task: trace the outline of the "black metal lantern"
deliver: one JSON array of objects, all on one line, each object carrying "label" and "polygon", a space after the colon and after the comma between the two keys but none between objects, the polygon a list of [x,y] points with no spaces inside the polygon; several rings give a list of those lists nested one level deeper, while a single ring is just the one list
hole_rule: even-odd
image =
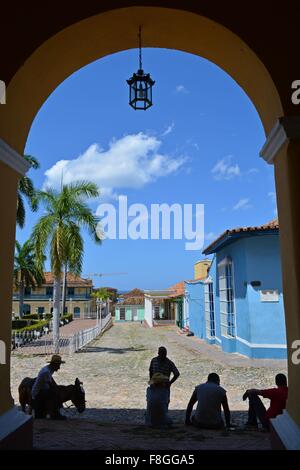
[{"label": "black metal lantern", "polygon": [[152,87],[155,83],[155,81],[151,79],[150,74],[145,74],[142,68],[141,37],[141,27],[139,27],[139,69],[131,78],[127,80],[129,87],[129,104],[136,110],[145,110],[152,106]]}]

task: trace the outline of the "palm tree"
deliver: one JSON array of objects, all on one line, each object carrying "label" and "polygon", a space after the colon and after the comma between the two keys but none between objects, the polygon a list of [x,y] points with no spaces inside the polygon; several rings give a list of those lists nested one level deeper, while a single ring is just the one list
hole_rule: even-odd
[{"label": "palm tree", "polygon": [[[98,321],[98,312],[101,314],[100,315],[100,326],[102,323],[102,302],[105,302],[106,304],[106,308],[109,308],[108,301],[112,296],[112,293],[105,288],[103,287],[98,289],[92,293],[92,297],[96,300],[97,318],[97,323]],[[98,308],[99,307],[98,300],[100,304],[100,313],[99,311]]]},{"label": "palm tree", "polygon": [[34,244],[36,257],[40,265],[43,265],[43,257],[48,249],[50,253],[51,270],[54,278],[54,292],[53,299],[54,303],[53,314],[53,339],[55,352],[59,352],[59,332],[60,310],[61,288],[61,274],[66,264],[71,272],[76,275],[80,275],[82,267],[84,248],[83,240],[81,234],[81,227],[86,228],[97,243],[101,243],[101,239],[98,238],[96,230],[99,219],[93,215],[91,210],[86,204],[86,200],[100,196],[97,186],[93,183],[84,181],[79,181],[69,184],[62,184],[60,193],[51,188],[44,191],[38,191],[36,194],[37,201],[44,204],[46,212],[40,219],[34,227],[32,237]]},{"label": "palm tree", "polygon": [[19,290],[19,317],[22,319],[23,315],[24,295],[25,287],[33,287],[40,286],[43,281],[43,272],[37,264],[35,260],[34,253],[34,248],[33,244],[31,240],[27,240],[22,246],[17,240],[15,247],[14,272],[14,281],[15,285]]},{"label": "palm tree", "polygon": [[93,292],[92,295],[93,298],[100,298],[104,301],[111,298],[112,296],[112,294],[108,289],[104,288],[99,288],[99,289]]},{"label": "palm tree", "polygon": [[[25,209],[23,196],[25,196],[27,200],[32,211],[36,211],[38,207],[37,202],[35,197],[35,191],[33,183],[31,179],[27,176],[23,176],[19,181],[17,197],[17,213],[16,217],[17,223],[21,229],[25,224]],[[40,167],[38,160],[34,157],[30,155],[24,155],[24,158],[30,163],[32,168],[37,169]]]}]

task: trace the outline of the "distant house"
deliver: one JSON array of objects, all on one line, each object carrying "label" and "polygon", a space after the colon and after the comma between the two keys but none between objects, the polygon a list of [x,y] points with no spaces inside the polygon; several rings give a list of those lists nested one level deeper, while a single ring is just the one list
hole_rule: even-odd
[{"label": "distant house", "polygon": [[185,282],[185,315],[188,319],[189,328],[194,334],[210,343],[216,343],[226,352],[237,352],[252,358],[285,358],[287,354],[281,271],[278,221],[274,220],[262,226],[246,227],[238,228],[226,231],[213,242],[202,252],[206,255],[214,255],[206,280],[195,280]]},{"label": "distant house", "polygon": [[[92,308],[92,296],[93,284],[91,279],[86,279],[67,272],[67,280],[66,303],[65,313],[72,313],[74,318],[84,318],[90,315]],[[25,288],[24,299],[24,314],[48,314],[53,312],[53,288],[54,280],[51,272],[44,272],[44,283],[39,287],[34,288],[28,287]],[[12,306],[13,314],[17,315],[19,311],[19,293],[17,289],[14,289]]]},{"label": "distant house", "polygon": [[177,283],[169,288],[162,290],[145,290],[145,320],[150,327],[171,324],[175,324],[181,328],[183,324],[183,306],[185,290],[184,289],[184,281]]},{"label": "distant house", "polygon": [[141,290],[136,288],[122,295],[119,302],[115,306],[115,321],[119,322],[122,321],[144,321],[144,311],[145,307],[144,296],[144,292]]}]

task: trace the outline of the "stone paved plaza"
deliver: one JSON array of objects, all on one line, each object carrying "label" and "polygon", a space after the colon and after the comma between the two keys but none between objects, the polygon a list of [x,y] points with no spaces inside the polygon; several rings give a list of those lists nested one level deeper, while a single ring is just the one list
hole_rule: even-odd
[{"label": "stone paved plaza", "polygon": [[[72,408],[64,412],[70,418],[65,422],[52,422],[48,420],[39,420],[35,422],[34,446],[38,448],[61,449],[144,449],[270,449],[268,434],[257,431],[244,430],[241,425],[246,419],[246,404],[241,398],[245,389],[253,387],[260,388],[273,386],[275,373],[286,372],[286,361],[250,360],[236,354],[227,356],[215,346],[210,346],[195,337],[182,337],[174,326],[160,327],[149,329],[140,324],[129,324],[116,324],[101,337],[91,343],[80,352],[64,356],[66,362],[54,376],[58,384],[72,384],[77,376],[82,381],[86,392],[87,409],[81,416]],[[229,433],[222,431],[201,431],[188,428],[184,425],[185,410],[194,387],[206,379],[209,372],[217,372],[221,378],[221,384],[227,391],[229,405],[233,413],[233,420],[238,426],[236,430]],[[168,357],[176,363],[181,375],[172,387],[171,394],[170,414],[174,421],[174,428],[164,433],[144,428],[145,392],[148,379],[148,369],[151,358],[155,356],[160,345],[165,345],[168,350]],[[48,358],[44,356],[19,356],[12,356],[12,392],[14,399],[18,403],[17,386],[25,376],[34,377]]]}]

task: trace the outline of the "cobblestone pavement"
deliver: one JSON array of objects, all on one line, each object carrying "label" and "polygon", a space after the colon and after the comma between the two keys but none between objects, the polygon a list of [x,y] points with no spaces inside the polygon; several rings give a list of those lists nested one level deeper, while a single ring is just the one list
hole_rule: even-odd
[{"label": "cobblestone pavement", "polygon": [[[260,388],[273,386],[275,373],[286,372],[286,361],[252,361],[238,355],[225,355],[217,347],[209,346],[193,337],[184,337],[178,334],[175,326],[151,328],[146,328],[140,324],[129,324],[116,324],[101,337],[79,352],[65,357],[66,362],[55,375],[57,383],[64,384],[73,383],[77,376],[83,382],[86,393],[87,409],[81,416],[72,408],[63,412],[71,418],[65,422],[53,422],[46,420],[35,421],[35,436],[34,440],[36,448],[121,449],[146,448],[173,449],[266,449],[270,447],[268,434],[245,430],[241,426],[246,418],[246,404],[241,398],[245,389],[253,387]],[[219,431],[196,431],[183,425],[186,406],[195,386],[206,379],[208,372],[217,372],[221,378],[221,383],[227,391],[229,405],[233,413],[233,420],[238,426],[237,430],[230,433]],[[150,359],[155,356],[160,345],[165,345],[168,350],[168,357],[175,362],[181,374],[178,380],[172,385],[170,409],[170,414],[174,422],[174,428],[163,433],[144,428],[145,391],[147,384]],[[12,393],[17,403],[17,387],[24,376],[34,377],[45,362],[45,357],[35,356],[12,356]]]}]

